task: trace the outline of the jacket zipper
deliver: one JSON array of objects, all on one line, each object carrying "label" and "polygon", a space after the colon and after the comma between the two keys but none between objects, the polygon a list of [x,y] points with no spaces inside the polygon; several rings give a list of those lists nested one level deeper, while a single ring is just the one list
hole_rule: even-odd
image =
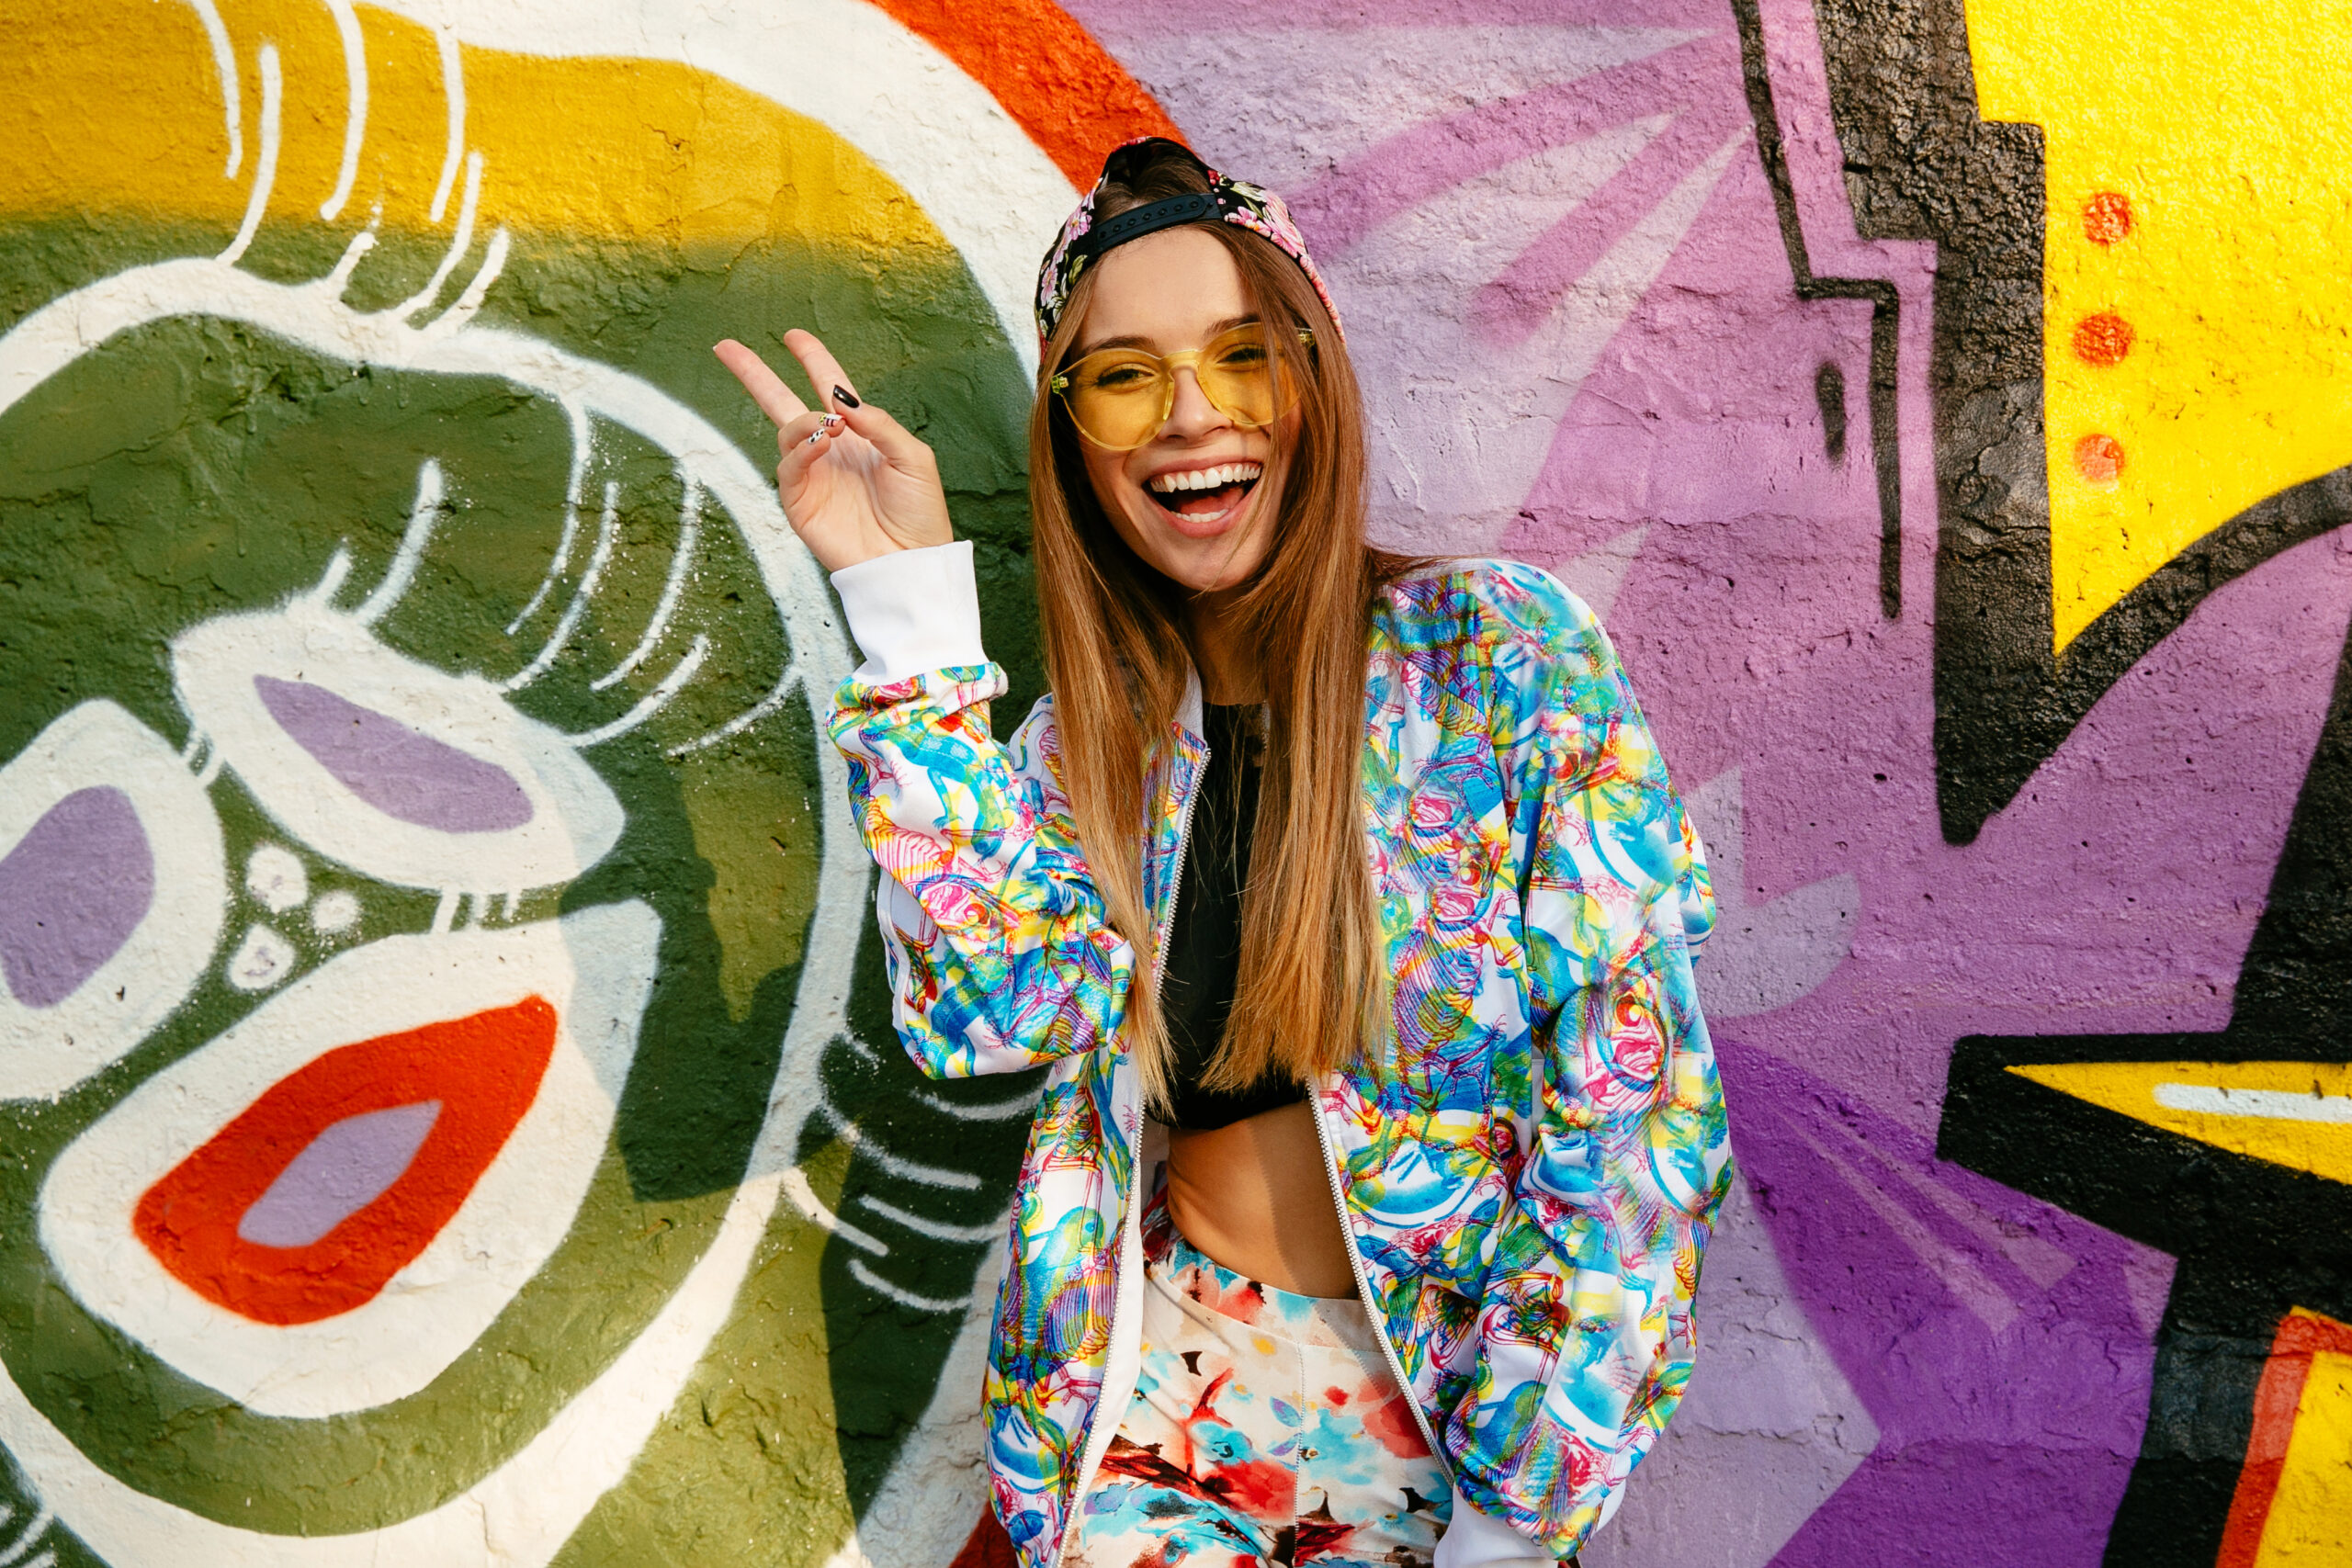
[{"label": "jacket zipper", "polygon": [[1381,1309],[1373,1296],[1350,1216],[1333,1141],[1327,1126],[1320,1093],[1313,1106],[1314,1119],[1326,1172],[1359,1298],[1401,1395],[1435,1461],[1451,1483],[1453,1472],[1391,1343]]},{"label": "jacket zipper", "polygon": [[[1157,928],[1150,991],[1156,1003],[1162,997],[1165,955],[1177,910],[1199,778],[1205,773],[1211,752],[1204,737],[1193,790],[1187,792],[1181,805],[1166,913]],[[1056,1568],[1067,1550],[1082,1499],[1117,1429],[1117,1420],[1103,1426],[1105,1400],[1099,1398],[1090,1418],[1088,1437],[1076,1485],[1068,1496],[1069,1512],[1054,1561]],[[1128,1242],[1139,1230],[1142,1137],[1140,1114],[1134,1114],[1126,1130],[1134,1154],[1118,1258],[1118,1269],[1127,1267]],[[1114,1357],[1119,1342],[1124,1281],[1114,1274],[1109,1344]],[[1131,1113],[1137,1108],[1131,1102],[1121,1109]]]}]

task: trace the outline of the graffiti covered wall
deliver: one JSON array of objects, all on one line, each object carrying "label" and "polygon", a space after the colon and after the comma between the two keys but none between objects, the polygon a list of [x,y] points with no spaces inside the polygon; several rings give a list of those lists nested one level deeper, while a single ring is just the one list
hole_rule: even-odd
[{"label": "graffiti covered wall", "polygon": [[973,1398],[994,1253],[1033,1084],[922,1082],[890,1040],[859,852],[818,721],[852,654],[820,573],[789,543],[764,479],[768,433],[707,348],[814,326],[875,396],[937,446],[1019,713],[1036,690],[1021,450],[1035,259],[1109,145],[1168,130],[1289,196],[1350,319],[1374,427],[1375,522],[1390,543],[1544,563],[1604,613],[1709,842],[1725,917],[1703,966],[1743,1174],[1701,1286],[1705,1349],[1687,1404],[1588,1565],[2352,1562],[2352,553],[2342,454],[2348,145],[2339,6],[1926,0],[1185,0],[709,4],[300,0],[0,1],[0,1564],[740,1562],[945,1568],[978,1511]]}]

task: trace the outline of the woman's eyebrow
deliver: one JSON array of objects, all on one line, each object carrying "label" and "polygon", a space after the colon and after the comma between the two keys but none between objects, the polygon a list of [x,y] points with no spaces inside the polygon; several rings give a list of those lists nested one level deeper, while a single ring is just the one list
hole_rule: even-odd
[{"label": "woman's eyebrow", "polygon": [[[1071,355],[1072,361],[1100,351],[1119,348],[1153,348],[1153,340],[1141,335],[1130,334],[1098,340],[1080,345]],[[1224,319],[1214,323],[1208,328],[1205,337],[1211,338],[1239,326],[1256,324],[1261,319],[1255,314],[1243,314]]]}]

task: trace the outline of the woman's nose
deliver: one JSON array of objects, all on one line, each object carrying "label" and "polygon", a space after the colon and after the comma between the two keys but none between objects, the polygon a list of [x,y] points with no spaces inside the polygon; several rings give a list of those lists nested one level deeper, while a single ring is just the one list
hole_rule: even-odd
[{"label": "woman's nose", "polygon": [[1185,366],[1174,370],[1174,396],[1169,418],[1163,428],[1163,434],[1179,439],[1192,439],[1225,427],[1230,421],[1203,392],[1196,375],[1191,367]]}]

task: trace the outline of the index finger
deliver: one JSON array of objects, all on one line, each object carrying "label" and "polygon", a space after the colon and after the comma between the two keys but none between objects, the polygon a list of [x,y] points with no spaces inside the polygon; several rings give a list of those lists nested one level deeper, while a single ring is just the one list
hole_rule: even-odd
[{"label": "index finger", "polygon": [[807,408],[789,387],[768,366],[758,354],[735,339],[727,339],[715,345],[714,354],[735,377],[770,420],[779,427],[808,413]]}]

